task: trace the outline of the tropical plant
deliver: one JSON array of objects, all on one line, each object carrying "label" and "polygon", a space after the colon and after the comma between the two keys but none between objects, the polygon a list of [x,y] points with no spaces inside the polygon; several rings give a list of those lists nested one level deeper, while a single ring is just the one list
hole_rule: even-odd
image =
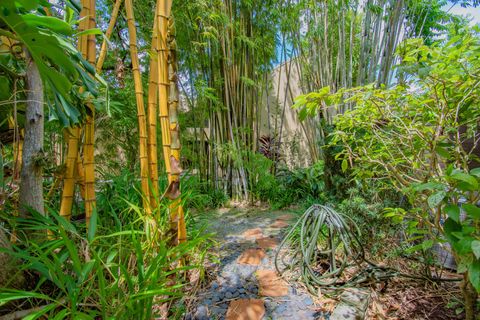
[{"label": "tropical plant", "polygon": [[[478,160],[478,130],[480,83],[477,76],[480,66],[478,58],[480,39],[477,28],[452,31],[447,38],[430,46],[426,45],[419,39],[408,40],[399,51],[402,62],[397,71],[403,74],[404,81],[389,89],[372,85],[351,89],[340,90],[335,94],[329,94],[328,88],[303,98],[307,112],[315,112],[325,106],[331,106],[343,103],[354,103],[355,109],[335,118],[336,129],[332,143],[343,145],[343,150],[336,155],[342,162],[342,169],[351,168],[353,174],[360,179],[374,179],[382,184],[385,189],[394,188],[408,197],[412,210],[401,209],[390,212],[388,216],[397,216],[398,211],[403,218],[408,220],[415,238],[424,240],[416,249],[430,250],[434,243],[448,241],[452,244],[458,265],[465,264],[464,254],[470,257],[468,266],[458,268],[465,276],[465,293],[467,318],[472,319],[475,311],[469,282],[480,291],[478,257],[473,257],[472,251],[459,251],[457,241],[464,238],[469,239],[469,246],[476,239],[469,226],[478,224],[469,220],[465,221],[465,235],[459,234],[454,238],[451,232],[457,232],[461,222],[457,216],[460,195],[467,200],[467,213],[471,219],[475,219],[478,184],[475,167]],[[411,191],[425,192],[425,197]]]},{"label": "tropical plant", "polygon": [[[0,304],[6,306],[13,311],[19,309],[17,313],[35,320],[46,316],[59,319],[72,318],[94,319],[98,317],[122,319],[150,319],[155,315],[153,306],[181,296],[182,275],[186,270],[197,267],[172,267],[178,261],[188,257],[192,263],[198,262],[200,269],[202,261],[194,252],[204,252],[205,236],[196,234],[196,238],[175,247],[168,247],[166,242],[144,231],[143,225],[148,223],[149,216],[140,207],[130,204],[126,209],[136,218],[124,220],[127,215],[119,215],[113,210],[103,218],[93,215],[87,235],[84,236],[83,225],[70,222],[50,210],[48,218],[33,211],[28,219],[17,218],[9,221],[15,224],[19,235],[19,240],[8,253],[23,263],[17,272],[28,274],[33,284],[30,291],[3,289],[0,294]],[[168,224],[168,218],[158,225],[166,232]],[[110,215],[116,223],[111,223]],[[175,285],[170,284],[175,280]]]}]

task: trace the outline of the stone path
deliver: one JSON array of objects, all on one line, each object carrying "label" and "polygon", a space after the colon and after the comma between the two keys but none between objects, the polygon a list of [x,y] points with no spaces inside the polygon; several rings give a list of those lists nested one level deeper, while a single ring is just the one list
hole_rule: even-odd
[{"label": "stone path", "polygon": [[223,212],[214,221],[219,222],[211,227],[215,231],[220,242],[220,262],[217,267],[216,278],[203,291],[198,293],[198,303],[196,309],[186,316],[187,320],[200,320],[215,319],[238,320],[283,319],[295,320],[306,319],[315,319],[315,306],[310,296],[294,284],[290,284],[277,276],[274,266],[274,255],[279,242],[293,216],[285,213],[266,212]]}]

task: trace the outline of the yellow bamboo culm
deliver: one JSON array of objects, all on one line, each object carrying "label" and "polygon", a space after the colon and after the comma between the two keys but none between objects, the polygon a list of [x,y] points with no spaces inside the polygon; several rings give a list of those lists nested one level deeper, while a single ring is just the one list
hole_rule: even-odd
[{"label": "yellow bamboo culm", "polygon": [[172,224],[176,222],[177,242],[181,243],[185,242],[187,238],[183,207],[181,203],[180,176],[182,171],[180,157],[181,148],[180,135],[180,130],[178,117],[179,94],[178,89],[177,60],[174,21],[172,17],[169,18],[169,39],[168,43],[169,49],[169,80],[170,84],[169,91],[169,110],[170,132],[171,141],[170,150],[170,170],[171,180],[177,183],[178,187],[178,198],[171,205],[171,218]]},{"label": "yellow bamboo culm", "polygon": [[159,50],[158,61],[158,84],[159,114],[162,137],[162,143],[165,166],[166,173],[169,175],[169,183],[171,183],[170,176],[170,145],[171,141],[170,136],[170,129],[168,110],[168,92],[169,88],[168,71],[168,45],[167,41],[168,31],[168,17],[170,16],[171,8],[171,0],[160,0],[158,16],[158,41],[159,45],[158,50]]},{"label": "yellow bamboo culm", "polygon": [[132,62],[132,69],[134,80],[135,92],[137,108],[137,116],[139,128],[139,142],[140,164],[141,185],[143,194],[143,206],[147,213],[151,215],[149,182],[149,167],[147,151],[148,148],[147,143],[147,127],[144,102],[143,89],[139,64],[135,23],[132,2],[132,0],[125,0],[125,5],[129,38],[130,53]]},{"label": "yellow bamboo culm", "polygon": [[157,144],[157,130],[158,96],[158,61],[159,51],[158,22],[159,14],[160,0],[157,0],[155,12],[155,16],[152,33],[151,53],[150,54],[148,92],[148,103],[147,114],[148,136],[147,140],[148,150],[149,176],[151,185],[150,198],[150,203],[153,209],[156,209],[159,194],[158,185],[158,167]]},{"label": "yellow bamboo culm", "polygon": [[102,69],[106,57],[107,51],[107,42],[110,38],[117,20],[119,12],[122,2],[122,0],[116,0],[114,6],[112,10],[111,16],[109,24],[105,33],[105,39],[103,40],[99,55],[96,66],[96,69],[97,73],[100,73]]},{"label": "yellow bamboo culm", "polygon": [[[95,108],[92,103],[87,103],[87,113],[85,127],[85,132],[83,152],[84,154],[83,161],[85,176],[85,199],[84,197],[86,222],[88,229],[91,215],[96,208],[95,187],[95,172],[94,149],[94,143],[95,139],[94,135],[95,123],[94,121],[95,117]],[[87,60],[93,65],[95,65],[96,59],[96,46],[95,35],[87,35]],[[95,0],[83,0],[84,6],[88,4],[88,29],[95,28],[96,24],[95,19]]]},{"label": "yellow bamboo culm", "polygon": [[70,220],[72,208],[74,195],[75,185],[75,173],[78,154],[79,145],[80,129],[79,127],[74,127],[72,128],[67,128],[64,130],[64,134],[67,141],[67,153],[65,163],[65,172],[63,180],[62,199],[61,197],[60,215]]},{"label": "yellow bamboo culm", "polygon": [[[95,110],[93,105],[88,104],[87,117],[85,128],[84,161],[79,153],[81,137],[81,128],[77,127],[64,129],[64,133],[67,141],[67,157],[65,163],[65,172],[63,184],[60,214],[68,219],[71,217],[75,185],[77,182],[80,186],[81,197],[85,200],[86,217],[88,225],[92,213],[95,207],[95,189],[94,191],[95,177],[94,148],[94,114]],[[106,31],[99,58],[96,64],[97,73],[101,71],[106,56],[107,48],[107,41],[110,37],[116,22],[122,0],[116,0],[108,27]],[[82,0],[82,10],[79,18],[87,17],[86,19],[82,19],[79,24],[79,31],[83,31],[95,27],[95,0]],[[84,58],[94,65],[96,60],[95,35],[87,35],[79,37],[78,48]]]},{"label": "yellow bamboo culm", "polygon": [[[67,146],[66,150],[67,154],[65,161],[65,174],[63,184],[60,211],[60,215],[70,220],[76,181],[75,175],[77,166],[77,162],[81,162],[79,151],[80,143],[80,137],[81,129],[78,127],[73,127],[64,129],[64,135],[67,141]],[[84,0],[82,0],[82,9],[80,15],[79,32],[84,31],[89,28],[89,19],[84,19],[89,15],[90,9],[90,5]],[[79,38],[77,46],[83,57],[86,58],[88,54],[87,45],[87,36],[84,35]],[[79,179],[84,179],[81,175]]]}]

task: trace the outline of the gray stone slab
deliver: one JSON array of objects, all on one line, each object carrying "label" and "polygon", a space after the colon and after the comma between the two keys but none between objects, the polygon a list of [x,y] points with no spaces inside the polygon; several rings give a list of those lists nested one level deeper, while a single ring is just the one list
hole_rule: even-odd
[{"label": "gray stone slab", "polygon": [[364,319],[363,316],[359,310],[353,306],[343,303],[339,303],[335,308],[333,312],[330,317],[330,320],[360,320]]}]

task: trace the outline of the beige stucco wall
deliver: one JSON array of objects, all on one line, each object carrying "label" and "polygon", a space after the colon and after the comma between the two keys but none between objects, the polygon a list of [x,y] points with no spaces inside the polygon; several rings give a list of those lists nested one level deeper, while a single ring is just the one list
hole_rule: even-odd
[{"label": "beige stucco wall", "polygon": [[[310,158],[306,135],[299,120],[297,111],[291,108],[296,97],[301,94],[300,77],[294,61],[289,61],[276,67],[271,74],[268,97],[264,94],[262,101],[260,120],[260,135],[273,135],[275,131],[275,121],[277,125],[276,133],[277,137],[281,135],[281,140],[280,148],[283,159],[289,168],[309,166],[310,162]],[[268,117],[268,112],[267,101],[270,108],[270,117]],[[284,118],[282,129],[281,126],[283,112]],[[268,124],[268,118],[270,118],[270,131]]]}]

